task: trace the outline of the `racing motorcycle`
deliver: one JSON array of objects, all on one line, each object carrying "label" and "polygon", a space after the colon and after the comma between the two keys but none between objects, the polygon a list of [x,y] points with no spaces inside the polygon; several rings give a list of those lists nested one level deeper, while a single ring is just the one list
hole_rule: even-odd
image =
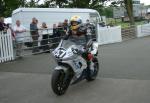
[{"label": "racing motorcycle", "polygon": [[[77,45],[73,42],[69,40],[61,40],[61,41],[58,46],[52,53],[55,59],[58,64],[59,65],[55,67],[53,73],[52,72],[51,84],[53,92],[57,95],[63,95],[66,91],[68,88],[70,84],[75,84],[84,79],[88,80],[86,81],[91,81],[96,79],[99,69],[99,65],[97,57],[98,53],[98,43],[94,42],[91,40],[89,40],[89,41],[85,47],[83,47],[79,45]],[[82,53],[82,50],[84,50],[84,53]]]}]

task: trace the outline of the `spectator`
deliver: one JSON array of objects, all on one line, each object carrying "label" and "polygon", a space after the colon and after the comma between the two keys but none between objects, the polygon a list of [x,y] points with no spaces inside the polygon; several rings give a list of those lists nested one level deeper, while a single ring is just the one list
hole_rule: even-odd
[{"label": "spectator", "polygon": [[14,28],[12,28],[10,23],[8,23],[7,26],[8,28],[11,32],[11,34],[13,42],[13,47],[16,48],[16,44],[15,41],[16,43],[15,37],[15,33],[13,29]]},{"label": "spectator", "polygon": [[36,53],[39,52],[38,44],[38,40],[39,36],[37,24],[38,24],[38,20],[36,18],[32,18],[32,21],[30,25],[30,31],[33,41],[33,48],[32,53]]},{"label": "spectator", "polygon": [[[55,43],[53,47],[56,48],[58,45],[62,37],[66,34],[63,28],[63,24],[60,22],[59,22],[57,27],[56,30],[56,31],[53,36],[55,38],[54,41]],[[54,30],[55,30],[55,29],[54,28]]]},{"label": "spectator", "polygon": [[4,22],[4,18],[2,17],[0,17],[0,31],[6,31],[7,30],[7,26]]},{"label": "spectator", "polygon": [[53,24],[53,35],[56,35],[57,31],[57,25],[55,24]]},{"label": "spectator", "polygon": [[53,24],[53,32],[52,39],[53,37],[52,41],[52,45],[53,44],[51,48],[53,49],[57,47],[59,43],[61,38],[63,35],[64,34],[65,34],[64,30],[63,29],[63,25],[60,21],[58,24],[58,26],[55,25],[57,24]]},{"label": "spectator", "polygon": [[65,34],[63,26],[63,23],[59,22],[57,28],[57,35],[55,36],[60,37],[65,35]]},{"label": "spectator", "polygon": [[69,28],[68,21],[69,20],[65,19],[63,25],[64,32],[67,33],[67,32]]},{"label": "spectator", "polygon": [[13,30],[13,28],[12,28],[10,23],[8,23],[7,26],[8,29],[10,29],[13,41],[14,39],[15,41],[15,34]]},{"label": "spectator", "polygon": [[15,33],[16,47],[17,51],[16,49],[16,56],[21,57],[22,49],[24,38],[24,32],[26,31],[25,27],[22,26],[19,20],[18,21],[17,19],[16,24],[13,29],[14,33]]},{"label": "spectator", "polygon": [[43,51],[44,51],[48,52],[49,48],[48,43],[49,39],[48,41],[49,38],[48,35],[49,37],[47,30],[46,31],[47,27],[47,26],[45,22],[43,22],[42,25],[42,39],[41,43]]},{"label": "spectator", "polygon": [[55,48],[57,43],[56,44],[57,40],[57,25],[55,24],[53,24],[53,34],[50,36],[52,45],[51,48],[52,49],[54,49]]}]

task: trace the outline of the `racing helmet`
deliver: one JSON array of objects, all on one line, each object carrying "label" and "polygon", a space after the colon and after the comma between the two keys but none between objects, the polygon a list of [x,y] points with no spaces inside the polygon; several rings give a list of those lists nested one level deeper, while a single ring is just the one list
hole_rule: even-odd
[{"label": "racing helmet", "polygon": [[80,23],[81,25],[82,21],[82,20],[80,16],[76,15],[74,16],[72,16],[70,20],[71,28],[72,30],[76,30],[79,26]]}]

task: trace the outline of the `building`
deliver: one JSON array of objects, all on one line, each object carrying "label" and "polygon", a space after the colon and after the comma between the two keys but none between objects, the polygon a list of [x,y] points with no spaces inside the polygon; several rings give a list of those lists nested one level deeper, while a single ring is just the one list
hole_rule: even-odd
[{"label": "building", "polygon": [[[140,0],[133,0],[133,13],[134,17],[138,19],[138,18],[142,18],[145,17],[146,11],[147,11],[145,6],[143,5],[145,4],[140,3]],[[121,6],[117,7],[114,7],[113,12],[113,17],[115,18],[119,18],[123,17],[124,18],[128,18],[128,15],[126,10],[125,7]]]}]

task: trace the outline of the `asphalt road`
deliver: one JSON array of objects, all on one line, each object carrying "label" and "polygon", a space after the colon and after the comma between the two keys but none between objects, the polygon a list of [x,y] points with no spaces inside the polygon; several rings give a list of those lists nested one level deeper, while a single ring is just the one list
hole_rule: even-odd
[{"label": "asphalt road", "polygon": [[59,97],[52,93],[50,82],[51,78],[51,74],[52,68],[56,65],[55,61],[51,58],[50,54],[44,54],[36,55],[25,57],[23,59],[11,62],[0,64],[0,103],[61,103],[92,103],[149,103],[150,99],[149,97],[150,95],[150,57],[149,53],[150,49],[150,37],[135,39],[120,43],[100,46],[99,52],[100,72],[98,78],[93,82],[88,82],[84,81],[75,85],[71,86],[70,87],[65,95],[60,97]]}]

